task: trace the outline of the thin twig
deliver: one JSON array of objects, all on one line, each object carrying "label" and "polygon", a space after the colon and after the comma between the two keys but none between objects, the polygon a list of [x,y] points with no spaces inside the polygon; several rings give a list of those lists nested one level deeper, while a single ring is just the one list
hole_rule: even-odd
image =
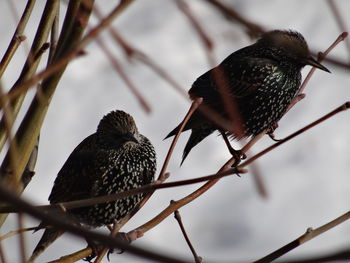
[{"label": "thin twig", "polygon": [[[20,252],[22,263],[26,263],[27,256],[26,255],[27,251],[26,246],[24,232],[22,231],[20,232],[19,233],[19,244]],[[24,214],[20,213],[17,215],[18,229],[23,229],[23,215]]]},{"label": "thin twig", "polygon": [[182,233],[194,257],[196,263],[200,263],[202,262],[202,258],[197,254],[189,238],[183,225],[181,216],[178,210],[175,210],[174,212],[174,216],[178,223],[180,227]]},{"label": "thin twig", "polygon": [[265,184],[263,180],[262,174],[259,168],[258,163],[254,163],[254,165],[251,165],[250,170],[250,172],[253,177],[256,188],[258,193],[262,198],[267,199],[269,195]]},{"label": "thin twig", "polygon": [[[335,41],[322,53],[321,52],[318,54],[318,58],[317,60],[318,62],[322,62],[331,51],[342,41],[347,38],[348,34],[347,32],[343,32],[343,33],[339,35]],[[301,86],[300,86],[298,94],[301,94],[305,88],[311,77],[314,73],[316,69],[315,67],[312,67],[307,75],[304,80]]]},{"label": "thin twig", "polygon": [[176,0],[176,2],[180,10],[184,13],[191,23],[191,24],[195,30],[198,34],[204,45],[206,49],[211,50],[213,49],[214,45],[213,41],[212,41],[206,33],[202,26],[197,19],[196,19],[188,5],[184,0]]},{"label": "thin twig", "polygon": [[[8,47],[0,63],[0,78],[1,78],[3,74],[11,60],[16,51],[19,46],[26,38],[23,34],[30,16],[31,14],[36,1],[34,0],[28,0],[24,10],[22,16],[19,21],[17,27]],[[12,0],[8,0],[9,5],[12,7],[13,2]]]},{"label": "thin twig", "polygon": [[0,241],[4,240],[11,237],[19,234],[24,232],[36,230],[40,230],[39,229],[38,227],[31,227],[29,228],[24,228],[17,230],[13,231],[9,231],[9,232],[1,236],[0,237]]},{"label": "thin twig", "polygon": [[[334,0],[328,0],[328,3],[334,15],[336,21],[339,27],[340,31],[346,32],[347,31],[348,31],[344,20]],[[350,39],[347,39],[345,42],[346,48],[347,46],[349,57],[350,55]]]},{"label": "thin twig", "polygon": [[146,112],[146,113],[150,113],[151,111],[151,107],[144,97],[142,95],[135,86],[124,70],[122,66],[117,59],[112,53],[105,43],[100,37],[95,37],[96,43],[97,43],[106,55],[111,63],[113,67],[118,73],[121,78],[142,107]]},{"label": "thin twig", "polygon": [[2,247],[2,243],[0,241],[0,257],[1,263],[7,263],[7,261],[6,257],[4,253],[4,251]]},{"label": "thin twig", "polygon": [[53,22],[51,31],[50,36],[50,48],[47,65],[49,65],[52,63],[54,54],[55,54],[57,46],[59,35],[59,20],[60,8],[58,8],[56,15],[56,16]]},{"label": "thin twig", "polygon": [[91,255],[91,253],[93,253],[92,249],[88,247],[89,248],[86,248],[68,255],[62,257],[56,260],[54,260],[47,263],[70,263],[78,261]]},{"label": "thin twig", "polygon": [[350,249],[348,248],[343,250],[332,253],[325,255],[320,256],[306,257],[303,259],[295,259],[293,260],[289,259],[288,261],[284,260],[279,260],[280,263],[315,263],[328,262],[326,263],[335,262],[349,262],[350,258]]},{"label": "thin twig", "polygon": [[[110,234],[111,237],[115,237],[116,235],[119,231],[121,227],[121,224],[120,226],[116,220],[115,221],[113,225],[113,227]],[[94,262],[95,263],[100,263],[104,256],[105,256],[109,249],[108,247],[105,247],[98,255]]]},{"label": "thin twig", "polygon": [[[333,65],[349,71],[350,69],[350,63],[346,63],[342,61],[339,60],[339,59],[332,57],[326,57],[325,60],[325,62],[333,64]],[[317,54],[318,53],[310,51],[312,52],[311,53],[315,56],[317,56]]]},{"label": "thin twig", "polygon": [[329,230],[342,223],[349,219],[350,219],[350,212],[347,212],[341,216],[322,226],[316,229],[308,228],[305,234],[302,235],[293,241],[284,246],[268,255],[254,262],[257,263],[265,263],[270,262],[282,256],[299,246],[308,241]]},{"label": "thin twig", "polygon": [[224,16],[230,20],[237,22],[242,25],[245,29],[249,36],[255,38],[262,34],[265,31],[261,25],[254,23],[250,21],[245,17],[244,17],[231,6],[226,5],[220,1],[218,0],[207,0],[207,2],[211,4],[224,14]]},{"label": "thin twig", "polygon": [[[154,61],[142,51],[136,48],[126,41],[113,26],[109,26],[108,30],[112,37],[115,42],[119,44],[126,55],[130,58],[134,58],[138,60],[150,68],[163,79],[171,85],[174,89],[180,93],[180,95],[186,99],[188,99],[188,95],[186,91],[162,68]],[[94,13],[99,20],[103,18],[101,13],[96,3],[94,9]]]},{"label": "thin twig", "polygon": [[284,143],[303,133],[313,127],[330,118],[338,113],[349,109],[350,107],[350,100],[322,117],[315,121],[309,124],[302,128],[283,139],[274,144],[255,155],[250,158],[239,165],[237,168],[243,168],[255,161],[257,159]]}]

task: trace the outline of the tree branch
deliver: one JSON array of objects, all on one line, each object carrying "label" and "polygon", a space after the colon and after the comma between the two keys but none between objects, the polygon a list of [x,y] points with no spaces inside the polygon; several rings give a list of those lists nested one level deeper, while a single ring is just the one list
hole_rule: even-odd
[{"label": "tree branch", "polygon": [[293,241],[289,243],[281,248],[266,256],[259,260],[255,261],[255,263],[265,263],[270,262],[278,258],[299,246],[308,241],[327,231],[344,222],[350,218],[350,211],[343,215],[324,225],[316,229],[308,228],[305,234],[302,235]]}]

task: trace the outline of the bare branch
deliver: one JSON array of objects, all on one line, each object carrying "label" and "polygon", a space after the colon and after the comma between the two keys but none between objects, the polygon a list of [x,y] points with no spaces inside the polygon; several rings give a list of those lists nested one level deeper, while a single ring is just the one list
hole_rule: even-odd
[{"label": "bare branch", "polygon": [[[347,31],[348,31],[344,20],[341,15],[339,10],[334,0],[329,0],[327,1],[334,15],[336,21],[339,27],[340,31],[346,32]],[[350,54],[350,39],[347,39],[345,42],[345,44],[348,50],[349,56]]]},{"label": "bare branch", "polygon": [[350,211],[343,215],[324,225],[320,227],[313,230],[312,228],[308,228],[305,234],[302,235],[293,241],[291,242],[279,249],[259,260],[254,262],[259,263],[265,263],[270,262],[280,257],[299,246],[308,241],[327,231],[344,222],[350,218]]},{"label": "bare branch", "polygon": [[237,22],[243,26],[250,37],[255,38],[262,34],[265,31],[262,26],[257,24],[250,21],[246,18],[244,17],[238,12],[230,6],[230,7],[218,0],[207,0],[207,2],[211,4],[217,8],[220,12],[222,12],[225,17],[230,20]]},{"label": "bare branch", "polygon": [[4,251],[2,247],[2,243],[0,241],[0,255],[1,263],[7,263],[8,262],[4,253]]},{"label": "bare branch", "polygon": [[[344,262],[349,261],[350,257],[350,249],[346,249],[341,251],[322,256],[318,256],[310,257],[304,259],[294,260],[289,260],[288,259],[288,263],[312,263],[331,262],[340,262],[340,261]],[[287,261],[285,261],[281,260],[280,263],[286,263]]]},{"label": "bare branch", "polygon": [[[25,40],[25,36],[23,36],[23,33],[25,29],[30,16],[36,1],[34,0],[28,0],[20,20],[18,23],[16,30],[6,51],[0,63],[0,78],[1,78],[12,58],[20,44]],[[14,2],[12,1],[8,1],[11,6]]]},{"label": "bare branch", "polygon": [[100,37],[96,37],[96,41],[106,55],[116,71],[117,71],[119,75],[124,82],[135,97],[142,107],[146,112],[146,113],[150,113],[151,111],[151,107],[144,98],[134,85],[131,80],[126,73],[117,59],[116,56],[113,55],[111,51],[107,46],[101,39]]},{"label": "bare branch", "polygon": [[328,119],[338,113],[349,109],[350,107],[350,101],[349,101],[338,107],[329,113],[325,115],[319,119],[313,122],[283,139],[274,144],[257,154],[245,161],[237,167],[239,168],[243,168],[253,162],[257,159],[274,149],[284,143],[290,140],[304,132],[311,128]]},{"label": "bare branch", "polygon": [[178,210],[175,210],[174,215],[175,219],[176,219],[180,227],[182,233],[194,257],[196,263],[200,263],[202,262],[202,258],[197,254],[189,238],[183,225],[181,216]]},{"label": "bare branch", "polygon": [[24,232],[36,230],[40,230],[39,229],[38,227],[31,227],[29,228],[23,228],[15,231],[11,231],[6,234],[5,234],[1,236],[0,237],[0,241],[4,240],[11,237],[19,234]]},{"label": "bare branch", "polygon": [[[342,41],[346,38],[347,38],[348,34],[347,32],[343,32],[343,33],[339,35],[335,41],[322,53],[323,52],[319,52],[317,61],[320,62],[322,62],[331,51]],[[305,88],[307,84],[312,76],[316,69],[315,67],[312,67],[307,75],[304,80],[302,84],[299,89],[298,94],[301,94]],[[296,103],[292,104],[291,105],[288,110],[294,106],[295,104]]]},{"label": "bare branch", "polygon": [[93,253],[92,249],[88,247],[86,248],[76,252],[62,257],[56,260],[54,260],[47,263],[70,263],[75,262],[87,257]]},{"label": "bare branch", "polygon": [[[126,55],[130,58],[134,58],[138,60],[150,68],[163,79],[167,82],[182,96],[186,99],[188,99],[188,95],[186,91],[163,69],[158,65],[148,56],[140,50],[136,48],[126,41],[112,25],[108,29],[114,41],[120,45]],[[93,12],[101,21],[102,15],[96,4]]]},{"label": "bare branch", "polygon": [[[113,237],[115,237],[119,231],[121,227],[121,226],[115,219],[114,225],[113,223],[113,228],[112,228],[110,236]],[[109,249],[108,247],[105,247],[98,255],[94,262],[95,263],[100,263],[104,256],[105,256]]]},{"label": "bare branch", "polygon": [[[25,241],[24,231],[20,231],[22,232],[19,232],[19,246],[22,263],[26,263],[26,255],[27,251]],[[23,229],[23,214],[21,213],[20,212],[17,216],[18,227],[19,229]]]}]

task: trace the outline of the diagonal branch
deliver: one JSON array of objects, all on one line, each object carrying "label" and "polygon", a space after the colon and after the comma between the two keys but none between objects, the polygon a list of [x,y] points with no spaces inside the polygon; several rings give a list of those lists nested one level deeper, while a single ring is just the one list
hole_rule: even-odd
[{"label": "diagonal branch", "polygon": [[248,19],[238,12],[231,6],[226,5],[220,1],[218,0],[207,0],[207,2],[211,4],[215,7],[228,19],[237,22],[243,26],[250,37],[254,37],[255,38],[260,35],[265,31],[261,25],[254,23],[253,22],[248,20]]},{"label": "diagonal branch", "polygon": [[[182,96],[186,99],[188,99],[188,95],[186,91],[173,79],[171,75],[167,73],[167,72],[148,56],[145,53],[133,46],[125,40],[113,26],[110,26],[108,29],[109,32],[114,41],[120,46],[128,58],[134,58],[138,60],[147,66],[151,69],[163,79],[167,82]],[[103,17],[99,9],[96,4],[94,8],[94,13],[100,21]]]},{"label": "diagonal branch", "polygon": [[350,219],[350,211],[324,225],[320,227],[315,229],[309,228],[307,229],[305,234],[302,235],[296,239],[270,254],[264,257],[259,260],[255,261],[255,263],[265,263],[270,262],[284,255],[290,251],[294,249],[308,241],[333,228],[349,219]]},{"label": "diagonal branch", "polygon": [[102,40],[100,37],[96,37],[96,41],[108,58],[114,68],[118,73],[121,78],[142,107],[146,112],[146,113],[150,113],[151,111],[151,107],[144,97],[142,95],[137,89],[134,85],[133,83],[126,73],[121,65],[117,59],[112,53],[110,49],[107,46]]},{"label": "diagonal branch", "polygon": [[184,227],[181,216],[178,210],[177,209],[174,213],[174,216],[178,223],[180,227],[182,233],[194,257],[196,263],[200,263],[202,262],[202,258],[197,254],[188,236]]},{"label": "diagonal branch", "polygon": [[[338,25],[340,30],[346,32],[344,31],[348,31],[346,26],[345,22],[340,13],[340,11],[337,6],[334,0],[329,0],[327,1]],[[345,42],[345,44],[348,50],[349,56],[350,54],[350,39],[347,39]]]},{"label": "diagonal branch", "polygon": [[[348,33],[347,32],[343,32],[343,33],[339,35],[335,41],[323,52],[319,52],[317,61],[320,62],[322,62],[331,51],[342,41],[348,37]],[[312,76],[316,70],[316,68],[314,67],[312,67],[307,75],[304,80],[302,84],[299,89],[298,94],[301,94],[305,88],[309,81]],[[294,102],[289,108],[289,109],[292,108],[295,104]]]},{"label": "diagonal branch", "polygon": [[[1,78],[12,58],[20,44],[26,39],[23,35],[24,30],[25,30],[27,23],[31,14],[36,1],[34,0],[28,0],[20,20],[18,23],[17,27],[8,47],[0,63],[0,78]],[[9,4],[13,4],[12,2]]]}]

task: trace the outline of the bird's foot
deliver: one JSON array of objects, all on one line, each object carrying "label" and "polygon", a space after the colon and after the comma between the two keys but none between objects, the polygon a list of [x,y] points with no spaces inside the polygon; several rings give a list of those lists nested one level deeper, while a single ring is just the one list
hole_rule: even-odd
[{"label": "bird's foot", "polygon": [[274,131],[278,128],[278,124],[277,122],[271,126],[266,133],[273,141],[278,142],[282,139],[276,139],[274,133]]},{"label": "bird's foot", "polygon": [[276,139],[274,133],[272,132],[270,133],[268,133],[268,135],[273,141],[278,142],[282,140],[283,139]]},{"label": "bird's foot", "polygon": [[236,150],[231,147],[230,150],[229,148],[231,154],[235,160],[235,164],[234,162],[233,167],[234,167],[238,166],[242,159],[243,160],[247,158],[246,154],[242,151],[240,150]]},{"label": "bird's foot", "polygon": [[[117,238],[124,242],[128,243],[132,243],[131,242],[127,234],[128,233],[123,232],[119,232],[116,237]],[[110,259],[109,258],[110,254],[113,254],[114,253],[114,249],[112,248],[110,248],[107,254],[107,258],[109,262]],[[118,249],[120,250],[115,253],[119,254],[122,254],[124,251],[124,249]]]},{"label": "bird's foot", "polygon": [[88,244],[88,247],[92,249],[92,253],[87,257],[83,259],[83,260],[87,262],[92,263],[92,261],[104,248],[104,246],[103,245],[91,240],[86,240]]},{"label": "bird's foot", "polygon": [[[117,238],[123,242],[129,244],[133,241],[143,236],[143,234],[142,232],[137,230],[133,230],[128,233],[123,232],[119,232],[116,236],[116,238]],[[107,254],[107,258],[109,261],[109,258],[110,254],[114,253],[114,249],[109,249],[108,253]],[[118,254],[122,254],[124,251],[123,249],[119,249]]]}]

